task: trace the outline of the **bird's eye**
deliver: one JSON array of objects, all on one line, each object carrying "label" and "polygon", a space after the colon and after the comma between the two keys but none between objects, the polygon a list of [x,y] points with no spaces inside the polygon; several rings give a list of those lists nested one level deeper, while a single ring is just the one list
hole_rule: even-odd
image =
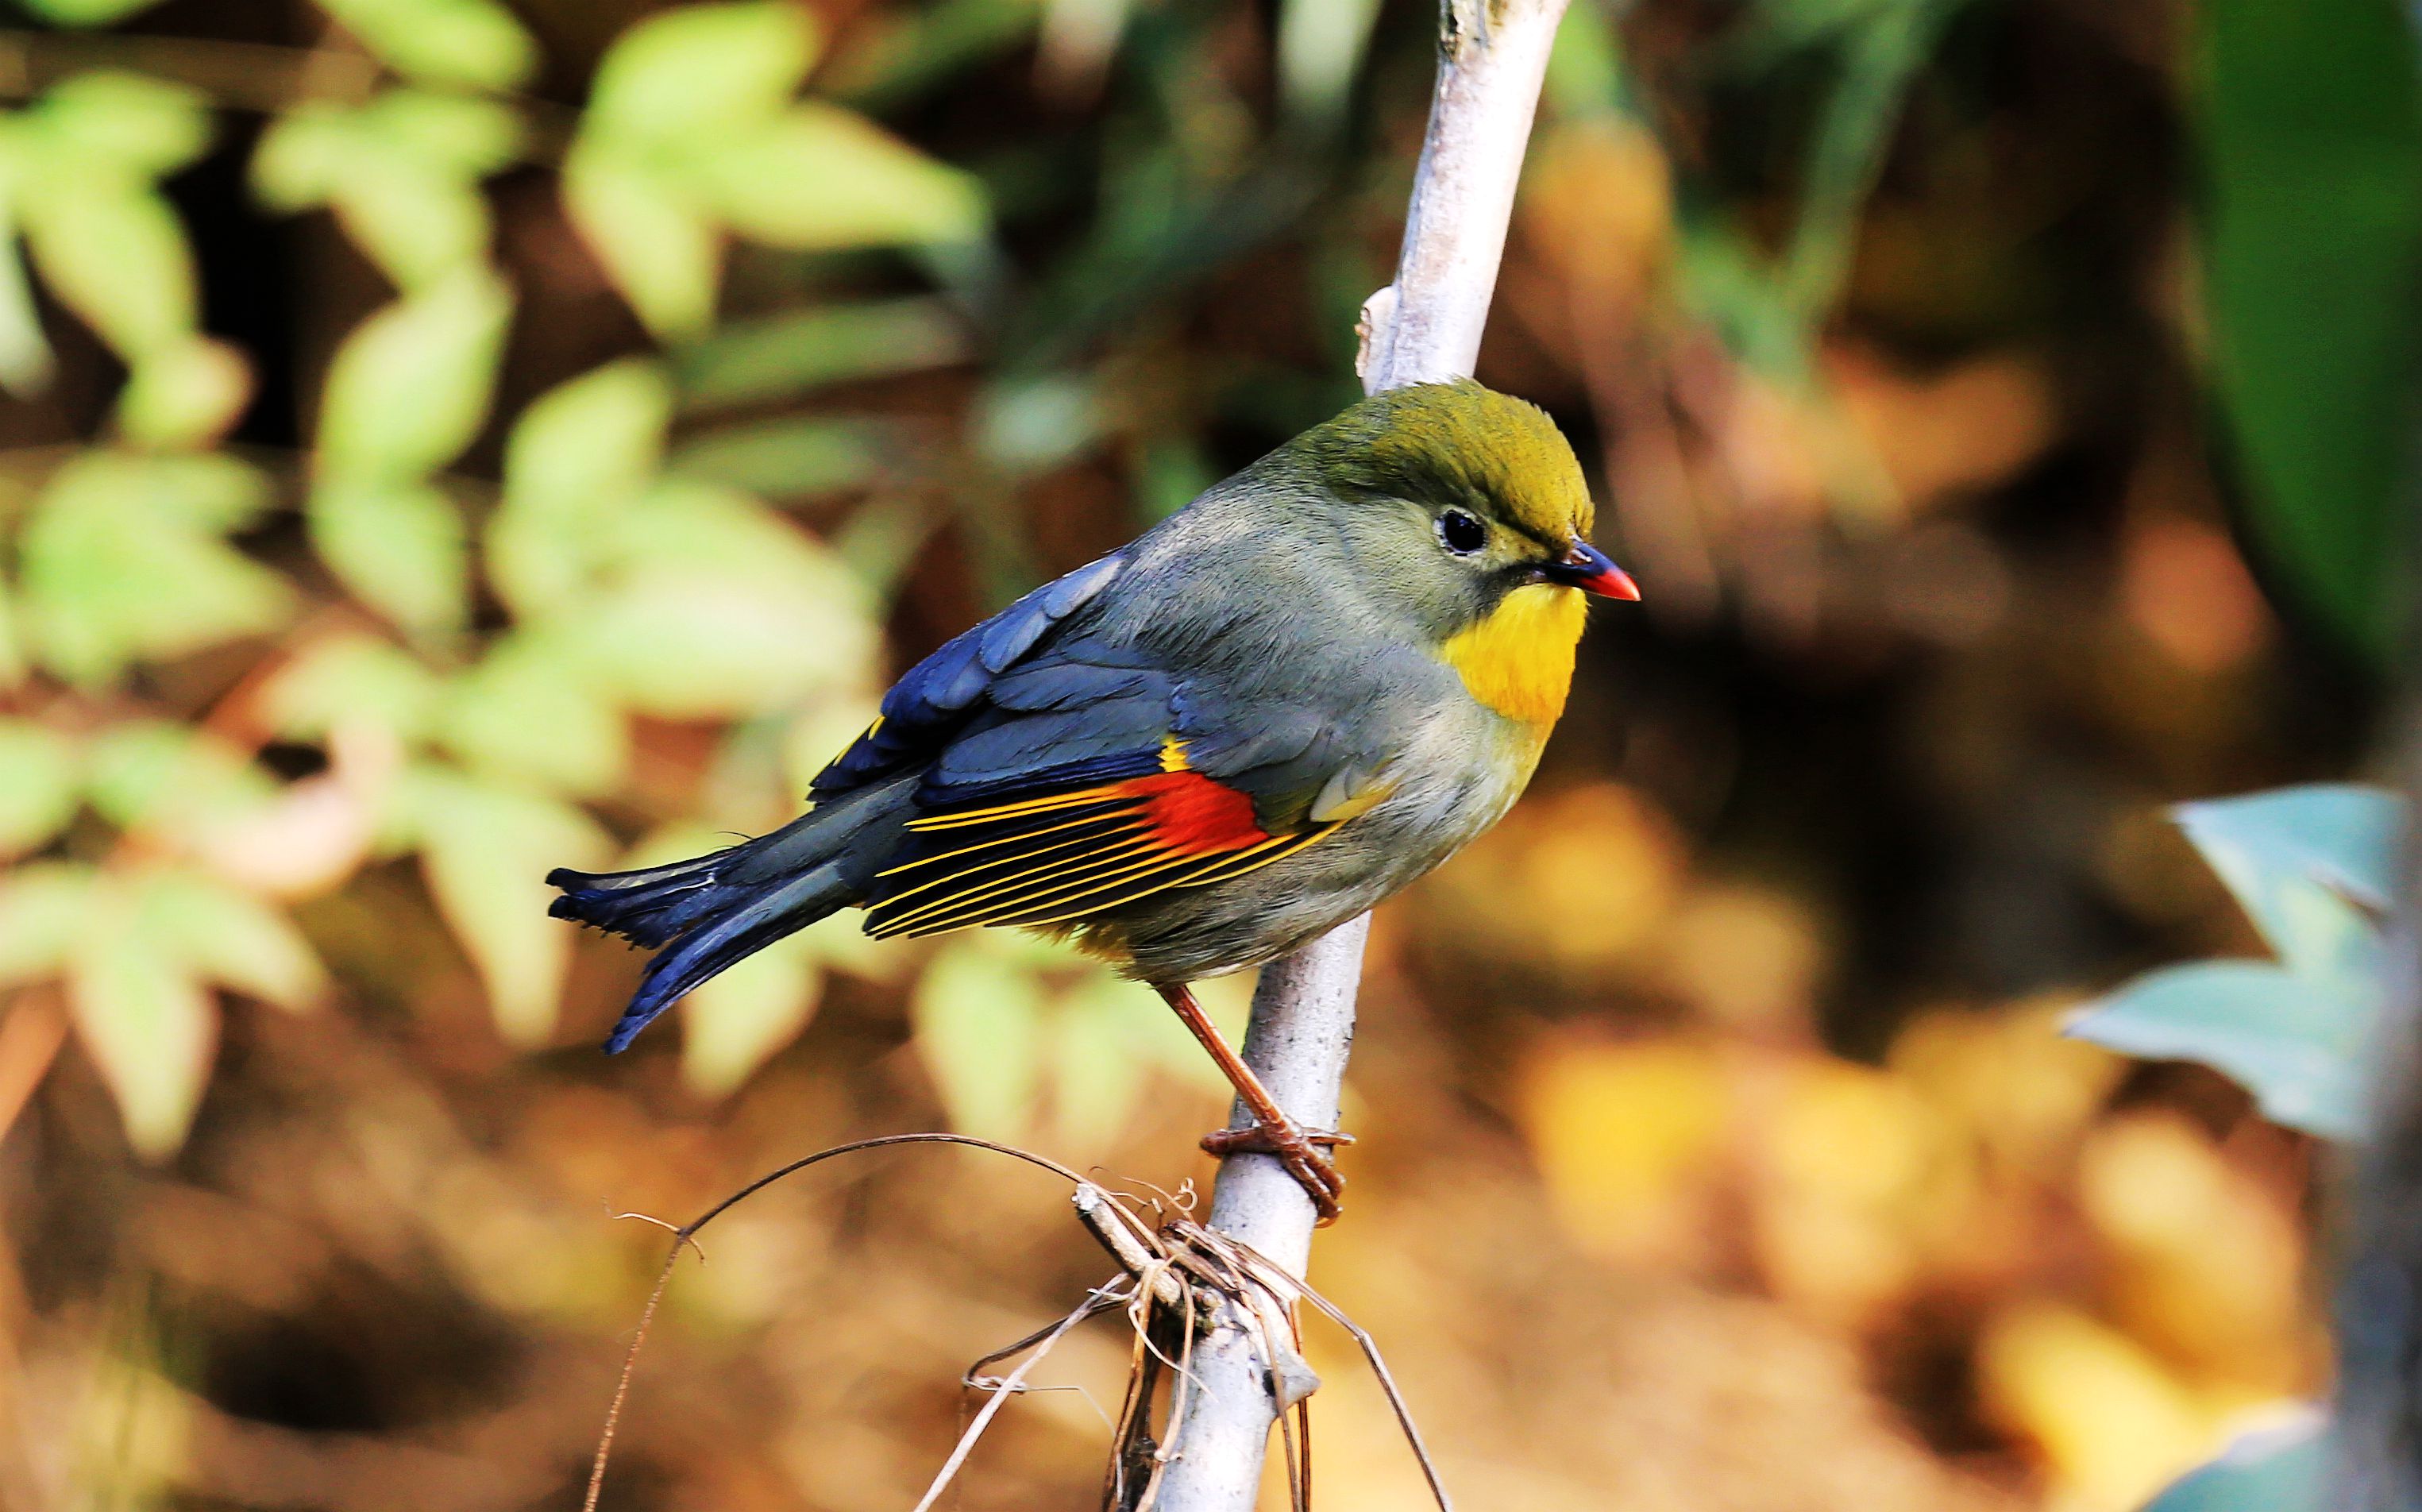
[{"label": "bird's eye", "polygon": [[1450,552],[1462,557],[1478,552],[1486,543],[1487,534],[1485,525],[1471,513],[1458,509],[1449,509],[1439,517],[1436,528],[1440,543]]}]

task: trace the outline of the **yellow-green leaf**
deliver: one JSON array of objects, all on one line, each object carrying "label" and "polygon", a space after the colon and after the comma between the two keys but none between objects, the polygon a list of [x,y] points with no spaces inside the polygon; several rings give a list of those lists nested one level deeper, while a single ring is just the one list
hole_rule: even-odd
[{"label": "yellow-green leaf", "polygon": [[659,467],[672,399],[659,366],[637,358],[611,363],[557,386],[531,403],[513,428],[506,449],[503,498],[487,532],[488,574],[509,605],[525,616],[562,607],[583,587],[599,556],[602,530],[614,514],[631,505]]},{"label": "yellow-green leaf", "polygon": [[817,37],[806,8],[776,0],[754,3],[694,5],[667,9],[631,27],[613,44],[599,67],[585,121],[585,129],[658,143],[716,142],[769,117],[792,97],[814,56]]},{"label": "yellow-green leaf", "polygon": [[408,773],[406,800],[432,894],[480,974],[500,1031],[509,1041],[527,1047],[543,1042],[554,1027],[574,934],[546,912],[553,894],[543,879],[554,866],[591,866],[606,853],[606,836],[575,807],[522,789],[474,780],[432,765]]},{"label": "yellow-green leaf", "polygon": [[259,502],[252,474],[221,459],[145,457],[89,451],[59,468],[44,489],[20,539],[25,628],[38,659],[67,681],[87,687],[108,684],[134,661],[174,657],[237,637],[266,632],[283,622],[291,607],[292,592],[282,577],[230,549],[217,535],[241,520]]},{"label": "yellow-green leaf", "polygon": [[86,923],[69,961],[69,997],[72,1019],[82,1041],[116,1097],[130,1142],[148,1158],[163,1158],[181,1144],[197,1106],[214,1047],[216,1021],[210,995],[191,969],[165,943],[139,931],[124,900],[109,899]]},{"label": "yellow-green leaf", "polygon": [[135,925],[197,974],[218,984],[290,1010],[309,1008],[326,990],[327,979],[314,953],[289,918],[262,899],[202,872],[174,868],[149,874],[135,883]]},{"label": "yellow-green leaf", "polygon": [[768,1058],[794,1039],[811,1018],[820,998],[821,977],[811,945],[794,934],[758,952],[693,990],[684,1000],[683,1078],[685,1084],[703,1096],[719,1097],[736,1089]]},{"label": "yellow-green leaf", "polygon": [[0,984],[15,984],[46,979],[63,973],[94,900],[97,873],[82,863],[40,862],[15,867],[0,879]]},{"label": "yellow-green leaf", "polygon": [[102,26],[123,19],[161,2],[157,0],[25,0],[26,8],[35,14],[56,24],[73,26]]},{"label": "yellow-green leaf", "polygon": [[581,640],[593,680],[637,709],[668,717],[697,717],[754,712],[863,681],[878,642],[861,585],[827,551],[751,499],[704,485],[667,480],[615,522],[611,540],[617,569],[583,617]]},{"label": "yellow-green leaf", "polygon": [[561,189],[568,216],[616,288],[653,336],[676,342],[699,334],[713,318],[720,275],[723,236],[712,220],[675,181],[608,146],[583,141],[574,145],[562,171]]},{"label": "yellow-green leaf", "polygon": [[736,231],[755,241],[807,250],[968,241],[984,229],[985,213],[982,192],[971,176],[936,162],[852,113],[819,102],[795,106],[771,124],[700,159],[701,196]]},{"label": "yellow-green leaf", "polygon": [[464,673],[448,688],[432,730],[438,742],[475,769],[572,795],[595,796],[611,791],[621,780],[630,756],[627,730],[621,713],[602,700],[582,678],[582,665],[563,640],[526,631],[501,639],[479,666]]},{"label": "yellow-green leaf", "polygon": [[47,388],[55,365],[35,300],[31,280],[17,246],[21,232],[23,189],[32,169],[29,135],[21,122],[0,119],[0,386],[19,398],[29,398]]},{"label": "yellow-green leaf", "polygon": [[98,812],[121,827],[173,831],[195,827],[271,799],[276,789],[272,780],[227,739],[204,729],[162,719],[139,719],[108,726],[91,739],[86,757],[86,794]]},{"label": "yellow-green leaf", "polygon": [[99,70],[71,75],[50,89],[27,118],[47,157],[77,170],[100,165],[144,180],[157,179],[187,165],[200,156],[212,140],[211,102],[201,91],[149,74],[114,70]]},{"label": "yellow-green leaf", "polygon": [[0,858],[14,858],[44,846],[73,816],[79,802],[80,764],[75,744],[63,732],[28,719],[0,718]]},{"label": "yellow-green leaf", "polygon": [[442,490],[425,483],[349,481],[338,477],[315,486],[306,512],[310,539],[320,557],[354,593],[401,628],[417,632],[459,628],[466,616],[469,571],[465,526],[455,504]]},{"label": "yellow-green leaf", "polygon": [[118,402],[116,417],[118,432],[134,444],[163,450],[212,446],[232,429],[254,393],[251,368],[243,354],[230,344],[197,336],[160,346],[135,360]]},{"label": "yellow-green leaf", "polygon": [[535,41],[508,8],[493,0],[320,0],[321,5],[374,54],[401,72],[430,83],[502,90],[521,87],[534,75],[541,58]]},{"label": "yellow-green leaf", "polygon": [[189,338],[198,311],[197,277],[183,229],[166,200],[140,175],[104,163],[44,165],[24,207],[25,232],[36,264],[48,287],[122,357],[133,363]]},{"label": "yellow-green leaf", "polygon": [[317,459],[323,477],[350,481],[415,481],[450,462],[475,438],[486,417],[512,298],[504,284],[485,269],[465,267],[374,314],[347,338],[331,365],[321,409]]},{"label": "yellow-green leaf", "polygon": [[440,693],[439,680],[425,666],[397,647],[366,635],[342,634],[321,640],[296,655],[263,689],[263,704],[273,727],[289,737],[322,741],[342,727],[359,725],[382,731],[402,743],[418,739],[427,728]]}]

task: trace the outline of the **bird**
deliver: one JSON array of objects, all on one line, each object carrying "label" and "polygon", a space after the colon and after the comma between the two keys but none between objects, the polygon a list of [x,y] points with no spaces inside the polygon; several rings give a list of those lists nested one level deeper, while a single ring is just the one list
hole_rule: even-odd
[{"label": "bird", "polygon": [[844,907],[858,907],[873,937],[920,937],[973,925],[1019,926],[1067,940],[1156,990],[1220,1066],[1251,1122],[1204,1136],[1208,1151],[1278,1156],[1329,1222],[1345,1185],[1327,1151],[1349,1138],[1296,1125],[1202,1011],[1190,984],[1286,955],[1401,890],[1496,824],[1528,784],[1566,701],[1590,597],[1637,601],[1637,584],[1590,542],[1595,505],[1571,446],[1544,410],[1468,379],[1403,386],[1367,397],[1219,482],[1122,547],[1036,589],[927,655],[890,686],[873,723],[811,780],[806,812],[773,832],[690,859],[619,874],[554,870],[552,912],[656,950],[604,1048],[616,1053],[681,996],[766,945]]}]

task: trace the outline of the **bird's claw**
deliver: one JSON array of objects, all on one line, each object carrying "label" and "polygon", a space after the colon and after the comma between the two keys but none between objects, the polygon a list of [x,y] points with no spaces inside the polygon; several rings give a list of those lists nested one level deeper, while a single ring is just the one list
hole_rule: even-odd
[{"label": "bird's claw", "polygon": [[1324,1150],[1354,1142],[1353,1137],[1336,1130],[1306,1129],[1289,1121],[1214,1130],[1202,1138],[1201,1148],[1218,1158],[1238,1153],[1261,1153],[1278,1158],[1313,1203],[1321,1224],[1332,1223],[1341,1214],[1340,1197],[1346,1183]]}]

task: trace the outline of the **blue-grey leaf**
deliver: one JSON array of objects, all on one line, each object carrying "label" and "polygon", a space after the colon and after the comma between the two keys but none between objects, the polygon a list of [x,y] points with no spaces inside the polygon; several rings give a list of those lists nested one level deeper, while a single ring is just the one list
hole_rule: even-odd
[{"label": "blue-grey leaf", "polygon": [[2387,790],[2353,784],[2313,784],[2278,789],[2239,797],[2181,804],[2172,811],[2180,827],[2267,932],[2261,906],[2273,879],[2290,876],[2321,881],[2376,910],[2384,910],[2396,890],[2396,867],[2404,817],[2404,800]]},{"label": "blue-grey leaf", "polygon": [[2071,1018],[2066,1032],[2120,1052],[2146,1058],[2192,1061],[2211,1066],[2243,1084],[2255,1095],[2264,1114],[2277,1123],[2328,1139],[2352,1140],[2363,1128],[2366,1095],[2365,1057],[2379,1001],[2376,984],[2314,980],[2259,961],[2210,961],[2163,969],[2137,978]]},{"label": "blue-grey leaf", "polygon": [[2142,1512],[2320,1512],[2326,1462],[2326,1417],[2312,1410],[2287,1423],[2250,1431],[2239,1437],[2213,1460],[2180,1478],[2148,1504]]}]

